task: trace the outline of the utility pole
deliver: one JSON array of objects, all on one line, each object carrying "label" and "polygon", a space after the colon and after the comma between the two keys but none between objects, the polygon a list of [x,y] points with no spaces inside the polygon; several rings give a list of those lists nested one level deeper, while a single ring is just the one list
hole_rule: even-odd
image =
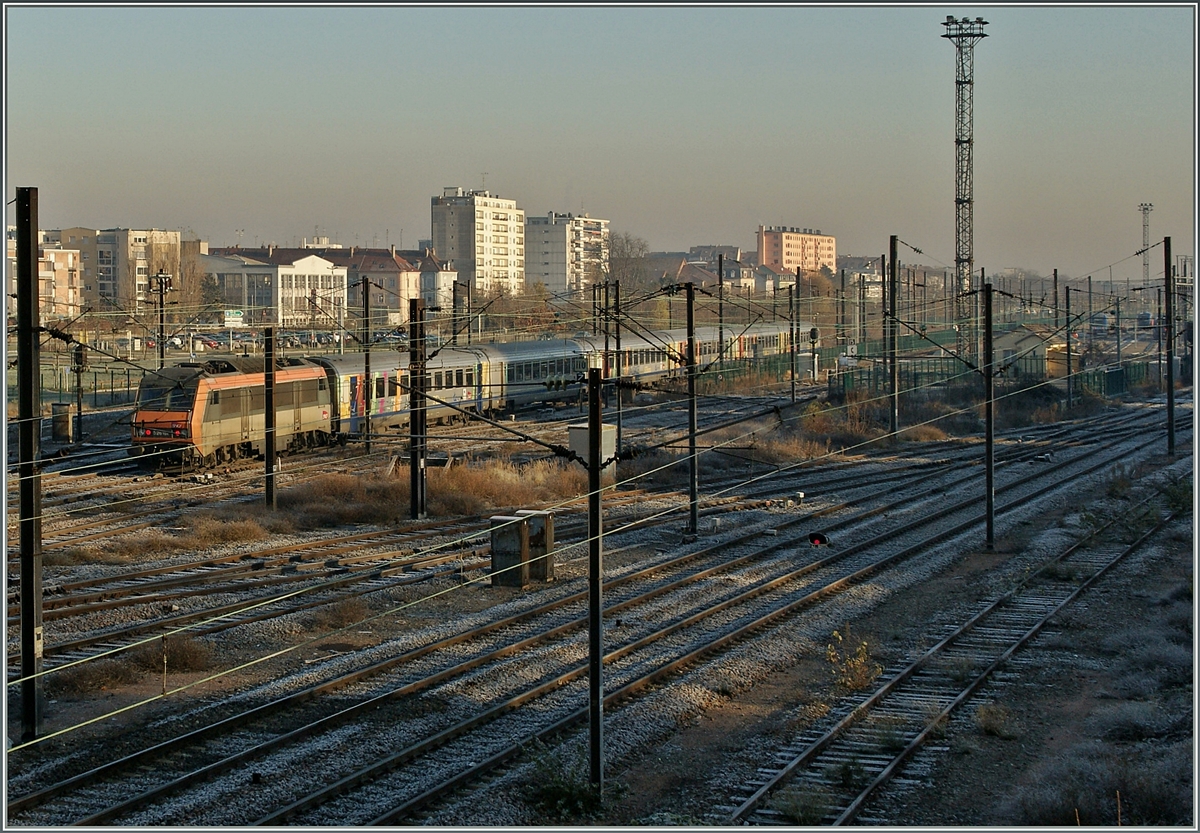
[{"label": "utility pole", "polygon": [[958,20],[948,15],[944,23],[946,31],[942,36],[951,41],[956,47],[956,178],[955,208],[956,212],[956,319],[959,326],[957,341],[958,356],[969,358],[976,354],[976,344],[974,334],[976,328],[970,295],[973,270],[973,59],[974,46],[986,35],[982,29],[988,23],[979,16],[973,22],[966,17]]},{"label": "utility pole", "polygon": [[424,303],[420,298],[409,299],[409,339],[410,483],[411,518],[416,521],[426,518],[426,446],[427,442],[426,419],[427,414],[425,393],[427,386],[425,317]]},{"label": "utility pole", "polygon": [[1156,319],[1157,325],[1155,329],[1156,335],[1156,353],[1157,383],[1161,388],[1164,382],[1163,363],[1163,318],[1162,287],[1156,287]]},{"label": "utility pole", "polygon": [[1122,369],[1122,356],[1121,337],[1122,333],[1121,326],[1121,320],[1120,299],[1118,296],[1115,300],[1116,342],[1117,362],[1118,367]]},{"label": "utility pole", "polygon": [[718,364],[719,368],[723,369],[724,365],[724,350],[725,342],[724,337],[723,296],[724,271],[723,266],[723,254],[718,254],[718,309],[719,331]]},{"label": "utility pole", "polygon": [[588,449],[589,513],[588,627],[589,639],[589,725],[590,781],[598,796],[603,796],[603,629],[602,610],[603,606],[602,583],[603,562],[602,545],[601,466],[602,443],[601,402],[602,375],[600,368],[588,368],[589,429]]},{"label": "utility pole", "polygon": [[622,391],[621,384],[624,370],[624,366],[621,342],[621,332],[620,285],[619,280],[614,280],[613,285],[614,318],[615,326],[616,372],[617,378],[616,401],[616,453],[620,455],[622,444]]},{"label": "utility pole", "polygon": [[1056,267],[1053,271],[1053,298],[1055,322],[1055,330],[1058,330],[1060,326],[1059,300],[1058,271]]},{"label": "utility pole", "polygon": [[888,295],[889,313],[887,317],[888,333],[889,375],[889,400],[890,430],[893,443],[898,442],[898,412],[899,390],[898,355],[898,323],[897,316],[898,287],[897,262],[898,236],[892,235],[889,242],[890,264]]},{"label": "utility pole", "polygon": [[42,722],[43,607],[42,603],[41,478],[39,470],[41,407],[39,338],[40,320],[38,276],[38,189],[30,187],[17,188],[17,303],[19,490],[21,706],[22,741],[32,741],[40,735]]},{"label": "utility pole", "polygon": [[789,288],[789,329],[791,392],[791,400],[794,405],[796,401],[796,377],[797,373],[796,346],[797,323],[796,318],[796,285],[792,284]]},{"label": "utility pole", "polygon": [[1165,310],[1167,379],[1167,424],[1168,456],[1175,457],[1174,377],[1174,285],[1171,252],[1171,237],[1164,237],[1164,272],[1166,305]]},{"label": "utility pole", "polygon": [[460,284],[457,280],[452,283],[452,300],[451,323],[451,344],[456,347],[458,343],[458,326],[459,300],[458,291]]},{"label": "utility pole", "polygon": [[693,535],[698,534],[698,477],[696,436],[697,432],[697,400],[696,396],[697,362],[694,317],[695,285],[689,281],[686,286],[687,318],[687,349],[689,410],[688,415],[689,439],[689,532]]},{"label": "utility pole", "polygon": [[264,352],[265,372],[264,376],[265,434],[265,504],[268,510],[273,511],[277,508],[276,489],[276,435],[275,383],[276,379],[275,368],[275,348],[274,327],[266,327],[265,332]]},{"label": "utility pole", "polygon": [[83,387],[82,378],[83,372],[87,365],[87,347],[81,343],[77,343],[72,347],[73,367],[76,377],[77,428],[76,433],[77,442],[81,442],[84,435],[83,426]]},{"label": "utility pole", "polygon": [[1072,325],[1070,305],[1070,293],[1071,289],[1068,285],[1065,289],[1066,342],[1066,374],[1067,408],[1071,409],[1073,405],[1071,349],[1072,343]]},{"label": "utility pole", "polygon": [[985,399],[986,404],[985,437],[986,546],[989,551],[994,550],[995,541],[994,520],[994,365],[993,342],[993,287],[987,282],[984,287],[984,365]]},{"label": "utility pole", "polygon": [[373,391],[370,362],[371,342],[370,307],[370,288],[368,278],[364,275],[361,280],[360,285],[363,296],[363,320],[362,324],[364,360],[363,397],[364,407],[363,426],[364,450],[366,454],[370,454],[371,413],[372,409]]},{"label": "utility pole", "polygon": [[[1089,350],[1094,349],[1093,302],[1093,295],[1092,276],[1088,275],[1087,280],[1088,287],[1087,292],[1088,303],[1087,304],[1087,320],[1088,342]],[[1091,361],[1095,361],[1094,351]]]},{"label": "utility pole", "polygon": [[159,319],[157,349],[157,369],[161,370],[165,365],[165,294],[172,288],[172,277],[166,274],[160,269],[156,277],[157,281],[157,291],[159,298]]}]

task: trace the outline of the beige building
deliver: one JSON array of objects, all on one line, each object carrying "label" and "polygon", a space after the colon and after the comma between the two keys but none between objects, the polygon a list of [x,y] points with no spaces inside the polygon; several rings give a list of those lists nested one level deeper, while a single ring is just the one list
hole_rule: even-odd
[{"label": "beige building", "polygon": [[551,212],[546,216],[532,216],[525,219],[525,247],[526,255],[525,278],[526,286],[541,282],[550,293],[557,295],[584,293],[592,283],[601,281],[608,266],[609,248],[609,221],[590,217],[586,214],[580,216]]},{"label": "beige building", "polygon": [[[80,255],[78,250],[64,249],[56,243],[40,243],[38,253],[38,288],[39,322],[43,326],[58,319],[75,318],[83,312]],[[16,316],[17,270],[15,226],[8,226],[6,238],[6,248],[8,299],[6,311],[10,318]],[[39,239],[43,239],[45,235],[39,232]]]},{"label": "beige building", "polygon": [[160,271],[178,277],[180,260],[180,232],[164,230],[100,229],[76,227],[43,232],[44,245],[57,245],[64,249],[74,249],[79,252],[82,284],[82,302],[100,314],[108,312],[138,313],[157,304],[152,278]]},{"label": "beige building", "polygon": [[805,271],[819,271],[823,266],[834,272],[836,268],[836,241],[833,236],[823,235],[820,230],[775,226],[759,226],[757,233],[758,253],[758,262],[762,265],[777,267],[793,271],[798,267]]},{"label": "beige building", "polygon": [[525,212],[518,208],[515,200],[503,199],[485,190],[467,190],[457,187],[446,187],[443,196],[431,198],[432,242],[437,256],[471,286],[475,298],[481,298],[497,290],[510,294],[520,294],[525,288]]}]

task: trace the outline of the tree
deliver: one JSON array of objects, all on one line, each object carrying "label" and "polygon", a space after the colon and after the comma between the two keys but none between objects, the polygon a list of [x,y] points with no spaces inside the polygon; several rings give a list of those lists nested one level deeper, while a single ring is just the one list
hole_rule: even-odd
[{"label": "tree", "polygon": [[626,232],[618,232],[610,235],[608,264],[602,275],[605,281],[620,281],[623,292],[642,291],[655,288],[651,286],[647,266],[647,259],[649,252],[648,241]]}]

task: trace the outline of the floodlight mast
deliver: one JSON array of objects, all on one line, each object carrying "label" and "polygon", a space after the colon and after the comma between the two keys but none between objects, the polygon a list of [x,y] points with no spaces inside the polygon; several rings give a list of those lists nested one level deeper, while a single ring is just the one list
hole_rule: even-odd
[{"label": "floodlight mast", "polygon": [[944,23],[946,31],[942,36],[954,43],[956,50],[956,259],[956,295],[955,314],[958,327],[956,348],[959,356],[974,361],[977,351],[976,326],[971,295],[973,263],[973,50],[976,43],[986,35],[982,29],[988,23],[981,18],[957,20],[948,15]]}]

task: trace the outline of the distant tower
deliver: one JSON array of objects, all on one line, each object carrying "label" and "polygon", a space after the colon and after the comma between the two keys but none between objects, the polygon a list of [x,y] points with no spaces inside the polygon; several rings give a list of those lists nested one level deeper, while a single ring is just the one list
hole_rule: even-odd
[{"label": "distant tower", "polygon": [[956,239],[956,297],[955,314],[958,327],[957,346],[958,354],[965,359],[976,354],[976,325],[973,314],[973,300],[968,294],[972,288],[973,253],[973,51],[976,43],[986,35],[982,28],[988,23],[981,18],[956,20],[948,15],[944,23],[947,31],[942,36],[952,41],[956,48]]},{"label": "distant tower", "polygon": [[1150,285],[1149,274],[1149,214],[1153,208],[1152,204],[1148,203],[1142,203],[1138,206],[1142,214],[1143,236],[1143,287],[1147,287]]}]

